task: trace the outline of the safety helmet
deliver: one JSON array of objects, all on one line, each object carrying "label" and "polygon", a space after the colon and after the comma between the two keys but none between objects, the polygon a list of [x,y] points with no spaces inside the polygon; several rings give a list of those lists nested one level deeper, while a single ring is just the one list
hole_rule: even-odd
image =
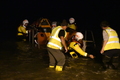
[{"label": "safety helmet", "polygon": [[57,22],[55,21],[51,23],[53,24],[51,25],[57,25]]},{"label": "safety helmet", "polygon": [[75,36],[75,40],[76,38],[78,42],[81,38],[82,40],[84,36],[83,35],[81,32],[76,32]]},{"label": "safety helmet", "polygon": [[23,21],[23,25],[27,23],[28,23],[30,22],[26,19],[24,20]]},{"label": "safety helmet", "polygon": [[71,24],[75,22],[75,19],[74,18],[70,18],[69,21]]}]

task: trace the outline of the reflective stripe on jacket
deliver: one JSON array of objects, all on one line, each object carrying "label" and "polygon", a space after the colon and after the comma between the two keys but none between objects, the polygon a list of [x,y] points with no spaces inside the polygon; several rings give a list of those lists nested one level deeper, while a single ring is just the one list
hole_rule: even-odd
[{"label": "reflective stripe on jacket", "polygon": [[[49,47],[55,49],[60,49],[61,50],[63,46],[62,47],[61,41],[58,35],[60,31],[61,29],[62,31],[62,27],[60,26],[56,27],[52,30],[52,31],[49,42],[48,41],[47,47]],[[65,36],[63,37],[66,37],[66,30],[65,32]]]},{"label": "reflective stripe on jacket", "polygon": [[116,32],[116,31],[109,27],[109,28],[106,29],[106,33],[107,32],[109,37],[108,41],[105,46],[104,50],[116,49],[120,49],[120,45],[118,36]]}]

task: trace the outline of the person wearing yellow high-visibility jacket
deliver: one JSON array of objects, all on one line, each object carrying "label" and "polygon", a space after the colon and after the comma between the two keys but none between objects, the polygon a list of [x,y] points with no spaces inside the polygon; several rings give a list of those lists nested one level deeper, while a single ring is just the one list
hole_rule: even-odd
[{"label": "person wearing yellow high-visibility jacket", "polygon": [[17,32],[18,41],[26,41],[27,35],[28,37],[28,30],[26,28],[28,24],[29,23],[27,19],[25,19],[24,21],[23,19],[23,23],[18,27],[18,34]]},{"label": "person wearing yellow high-visibility jacket", "polygon": [[76,25],[75,20],[74,18],[70,18],[69,21],[68,28],[71,30],[69,31],[73,30],[76,30],[77,29]]},{"label": "person wearing yellow high-visibility jacket", "polygon": [[100,53],[105,56],[103,59],[104,67],[103,65],[104,69],[110,68],[110,67],[114,69],[117,69],[119,65],[120,59],[120,44],[118,35],[116,31],[110,27],[108,26],[110,26],[108,22],[107,21],[103,21],[102,23],[101,21],[101,26],[103,30],[103,41],[104,39],[103,43]]},{"label": "person wearing yellow high-visibility jacket", "polygon": [[70,41],[69,46],[69,50],[70,54],[72,57],[73,58],[78,58],[78,54],[77,56],[76,52],[83,56],[92,58],[93,60],[94,56],[91,54],[89,54],[81,49],[81,43],[80,42],[83,38],[83,34],[80,32],[76,32],[76,34],[74,35]]},{"label": "person wearing yellow high-visibility jacket", "polygon": [[47,48],[49,56],[50,63],[49,64],[49,68],[55,68],[56,71],[62,71],[63,69],[63,67],[65,63],[65,56],[63,52],[62,51],[63,47],[66,53],[68,50],[67,46],[66,45],[65,39],[66,35],[67,35],[65,29],[66,31],[67,25],[68,24],[62,23],[61,26],[58,26],[53,29],[51,33],[50,38],[47,45]]}]

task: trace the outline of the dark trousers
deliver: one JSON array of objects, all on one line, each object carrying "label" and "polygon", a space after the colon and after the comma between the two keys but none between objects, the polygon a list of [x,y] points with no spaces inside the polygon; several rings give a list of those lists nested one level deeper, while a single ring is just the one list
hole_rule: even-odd
[{"label": "dark trousers", "polygon": [[23,41],[24,38],[27,42],[28,40],[28,38],[26,36],[20,35],[22,36],[17,36],[17,41]]},{"label": "dark trousers", "polygon": [[48,64],[51,66],[56,66],[54,65],[63,66],[65,63],[65,56],[61,50],[57,49],[47,48],[49,56],[50,63]]},{"label": "dark trousers", "polygon": [[118,68],[118,67],[120,63],[120,49],[111,49],[113,50],[108,50],[103,53],[104,57],[103,55],[103,62],[106,66],[107,68],[111,68],[109,67],[114,68]]}]

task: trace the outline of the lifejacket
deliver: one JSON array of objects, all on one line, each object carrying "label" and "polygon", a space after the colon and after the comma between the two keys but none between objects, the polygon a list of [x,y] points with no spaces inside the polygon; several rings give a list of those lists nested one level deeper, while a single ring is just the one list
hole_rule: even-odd
[{"label": "lifejacket", "polygon": [[[62,30],[63,30],[61,26],[57,26],[59,27],[55,27],[52,31],[52,32],[50,36],[49,43],[48,41],[47,47],[49,47],[55,49],[60,49],[61,50],[63,46],[62,47],[61,41],[58,35],[61,29]],[[67,34],[65,30],[65,36],[64,36],[65,38]]]},{"label": "lifejacket", "polygon": [[76,30],[76,25],[74,24],[68,24],[68,27],[74,30]]},{"label": "lifejacket", "polygon": [[20,36],[28,33],[28,32],[25,27],[24,27],[20,25],[18,28],[18,34],[16,35]]},{"label": "lifejacket", "polygon": [[109,27],[106,29],[106,33],[107,32],[109,37],[108,41],[105,46],[104,49],[105,50],[116,49],[120,49],[120,45],[118,36],[116,32],[116,31]]}]

